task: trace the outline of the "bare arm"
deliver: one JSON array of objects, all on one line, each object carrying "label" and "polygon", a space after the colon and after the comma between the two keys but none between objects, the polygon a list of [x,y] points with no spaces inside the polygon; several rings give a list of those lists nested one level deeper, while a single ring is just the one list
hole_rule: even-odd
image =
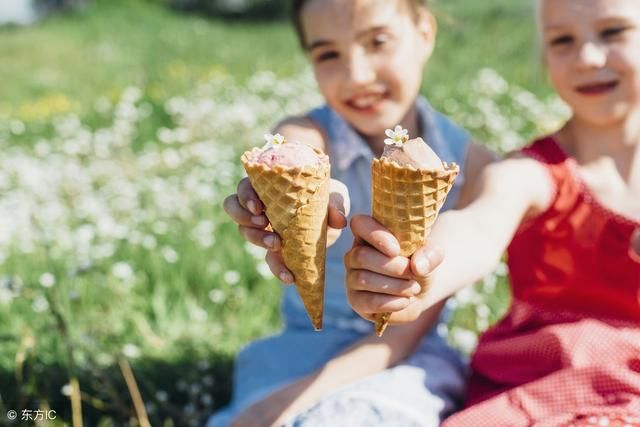
[{"label": "bare arm", "polygon": [[485,168],[498,160],[498,155],[487,147],[478,143],[473,142],[469,145],[464,163],[464,173],[465,181],[458,198],[456,209],[461,209],[467,206],[478,196],[477,191],[478,183]]}]

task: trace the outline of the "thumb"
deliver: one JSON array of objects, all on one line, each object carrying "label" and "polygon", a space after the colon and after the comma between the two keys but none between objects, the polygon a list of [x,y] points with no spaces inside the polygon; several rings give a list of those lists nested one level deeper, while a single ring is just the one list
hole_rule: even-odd
[{"label": "thumb", "polygon": [[339,207],[333,206],[330,203],[329,207],[328,218],[328,226],[335,229],[340,229],[345,228],[348,222],[343,210],[342,212]]},{"label": "thumb", "polygon": [[346,215],[348,214],[350,206],[348,191],[345,186],[341,182],[331,179],[331,192],[329,197],[328,220],[328,226],[337,229],[341,229],[346,227],[348,223]]},{"label": "thumb", "polygon": [[411,257],[411,268],[413,273],[418,277],[425,277],[431,274],[440,264],[444,258],[444,254],[441,248],[433,245],[425,245],[417,250]]}]

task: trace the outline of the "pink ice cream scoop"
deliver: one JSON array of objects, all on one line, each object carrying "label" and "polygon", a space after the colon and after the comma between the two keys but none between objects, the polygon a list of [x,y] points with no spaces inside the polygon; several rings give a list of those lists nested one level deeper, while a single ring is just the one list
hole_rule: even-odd
[{"label": "pink ice cream scoop", "polygon": [[308,145],[292,142],[287,142],[282,144],[272,145],[256,155],[254,161],[265,165],[269,167],[280,166],[291,167],[318,166],[322,160],[314,150]]}]

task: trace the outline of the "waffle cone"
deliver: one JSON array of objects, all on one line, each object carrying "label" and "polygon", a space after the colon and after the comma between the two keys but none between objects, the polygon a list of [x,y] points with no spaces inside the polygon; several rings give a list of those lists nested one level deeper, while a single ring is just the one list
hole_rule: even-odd
[{"label": "waffle cone", "polygon": [[[410,257],[416,250],[424,245],[427,237],[449,192],[458,173],[459,169],[455,163],[445,165],[444,170],[433,170],[419,169],[409,166],[401,166],[392,161],[384,158],[374,160],[372,166],[372,212],[374,218],[393,233],[400,243],[401,256]],[[376,314],[376,332],[378,336],[382,336],[388,324],[390,313]],[[423,293],[427,291],[428,283],[420,283]]]},{"label": "waffle cone", "polygon": [[316,149],[318,155],[324,160],[320,166],[290,167],[277,166],[271,167],[251,161],[260,150],[256,149],[244,153],[241,159],[252,185],[265,207],[265,212],[273,229],[282,238],[282,253],[286,266],[293,274],[296,287],[315,330],[322,330],[326,252],[326,238],[329,196],[330,166],[327,157]]}]

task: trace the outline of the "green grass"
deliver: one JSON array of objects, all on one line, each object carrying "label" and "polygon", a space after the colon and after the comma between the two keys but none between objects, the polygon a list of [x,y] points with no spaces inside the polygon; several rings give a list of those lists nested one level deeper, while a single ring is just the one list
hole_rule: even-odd
[{"label": "green grass", "polygon": [[[60,388],[76,375],[85,394],[83,404],[86,425],[125,425],[135,414],[116,360],[133,345],[142,354],[130,358],[154,425],[183,425],[188,420],[201,423],[209,412],[228,401],[233,354],[248,340],[278,330],[280,287],[260,270],[220,206],[240,175],[236,151],[260,138],[261,133],[297,104],[289,103],[314,92],[299,76],[307,67],[288,23],[229,22],[173,13],[157,4],[134,0],[96,0],[90,7],[46,20],[34,27],[0,29],[0,57],[10,59],[0,61],[0,144],[4,156],[22,164],[15,172],[10,163],[0,170],[0,202],[20,192],[35,208],[30,217],[38,245],[25,249],[17,241],[0,252],[0,414],[11,408],[55,407],[64,421],[70,421],[69,403]],[[501,119],[525,138],[538,131],[540,118],[513,101],[519,85],[539,96],[547,94],[534,53],[531,11],[527,3],[510,0],[442,0],[435,6],[440,26],[437,48],[426,72],[424,90],[436,104],[483,139],[499,146],[507,131],[503,125],[487,126],[490,119]],[[496,284],[485,284],[455,314],[454,325],[461,330],[481,330],[503,313],[510,298],[503,278]],[[480,68],[493,67],[513,85],[510,90],[495,96],[471,90]],[[185,101],[189,116],[207,99],[220,109],[192,123],[166,106],[174,96]],[[268,85],[250,91],[245,86],[259,71],[273,71],[276,82],[297,96],[279,95]],[[95,233],[87,255],[65,241],[85,226]],[[102,236],[98,231],[102,216],[128,227],[124,235]],[[106,131],[110,152],[102,157],[92,151],[82,152],[84,140],[97,145]],[[162,128],[188,131],[186,141],[160,141]],[[140,87],[140,98],[130,102],[121,100],[124,88]],[[48,289],[40,284],[44,272],[54,274],[57,283]],[[478,113],[476,104],[479,96],[496,109]],[[258,111],[256,121],[245,125],[246,108]],[[201,246],[196,240],[211,232],[216,242]],[[116,120],[120,106],[144,115],[137,118],[128,113]],[[26,189],[40,171],[44,175],[38,187]],[[133,271],[131,277],[116,269],[124,261]],[[71,117],[71,132],[59,124],[60,117]],[[214,189],[215,195],[202,198],[196,194],[203,188]],[[217,149],[213,153],[193,151],[200,144]],[[80,208],[95,202],[94,213],[83,215]],[[225,124],[217,118],[229,111],[236,111]],[[212,401],[200,399],[205,389]]]},{"label": "green grass", "polygon": [[478,69],[488,67],[496,70],[511,83],[540,94],[546,91],[540,65],[535,47],[532,2],[528,1],[495,0],[485,1],[450,0],[436,1],[435,12],[439,22],[439,30],[437,47],[427,73],[426,87],[441,85],[455,87],[460,82],[468,81],[474,77]]},{"label": "green grass", "polygon": [[228,73],[242,80],[259,70],[272,70],[281,75],[299,71],[304,59],[297,51],[297,44],[286,24],[228,23],[206,20],[197,16],[177,14],[159,5],[133,1],[97,0],[92,6],[66,15],[54,17],[32,28],[11,28],[0,31],[0,54],[12,60],[1,61],[0,74],[4,80],[18,83],[4,86],[0,104],[4,111],[24,113],[24,107],[58,95],[64,96],[75,112],[86,112],[99,96],[116,96],[125,86],[134,85],[150,88],[150,93],[157,98],[184,92],[198,82],[218,73]]},{"label": "green grass", "polygon": [[[71,110],[83,114],[90,110],[94,101],[101,96],[115,97],[124,87],[133,84],[148,88],[151,96],[160,99],[185,91],[198,82],[217,73],[228,73],[242,80],[260,70],[271,70],[279,76],[292,75],[306,65],[288,22],[263,23],[257,22],[223,22],[190,15],[177,14],[155,3],[97,0],[93,5],[70,14],[54,17],[32,28],[13,28],[0,30],[0,56],[11,59],[0,62],[0,74],[5,82],[16,82],[1,89],[0,110],[29,119],[47,116],[47,112]],[[471,79],[480,67],[493,67],[511,82],[538,93],[544,90],[534,49],[532,16],[529,3],[498,0],[478,2],[466,0],[447,0],[437,4],[435,8],[439,21],[438,45],[426,72],[425,91],[442,86],[451,88]]]}]

